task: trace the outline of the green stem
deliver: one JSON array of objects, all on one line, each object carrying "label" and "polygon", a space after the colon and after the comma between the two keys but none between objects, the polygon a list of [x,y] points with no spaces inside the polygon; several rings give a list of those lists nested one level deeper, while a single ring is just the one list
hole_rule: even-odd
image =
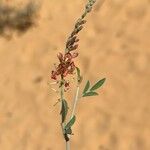
[{"label": "green stem", "polygon": [[77,104],[79,93],[79,87],[78,85],[76,91],[75,96],[73,102],[72,111],[70,119],[71,118],[75,115],[75,112]]},{"label": "green stem", "polygon": [[[79,93],[79,86],[78,84],[75,95],[73,102],[71,115],[70,118],[71,119],[75,114],[75,112],[77,104]],[[67,136],[70,138],[70,135]],[[68,150],[68,149],[67,148],[67,150]]]},{"label": "green stem", "polygon": [[[62,132],[65,140],[66,142],[66,150],[70,150],[70,141],[68,135],[67,136],[64,132],[65,121],[64,123],[61,123]],[[60,92],[61,101],[62,100],[64,99],[64,80],[65,79],[61,78]]]},{"label": "green stem", "polygon": [[70,141],[66,141],[66,150],[70,150]]}]

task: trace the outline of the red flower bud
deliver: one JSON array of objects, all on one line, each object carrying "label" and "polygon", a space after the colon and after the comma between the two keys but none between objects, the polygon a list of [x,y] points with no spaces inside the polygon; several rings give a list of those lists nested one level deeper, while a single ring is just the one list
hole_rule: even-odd
[{"label": "red flower bud", "polygon": [[64,61],[63,60],[63,54],[61,53],[60,52],[57,56],[60,62]]},{"label": "red flower bud", "polygon": [[52,71],[51,74],[51,78],[55,80],[57,80],[56,73],[56,71]]},{"label": "red flower bud", "polygon": [[72,54],[72,58],[76,58],[78,55],[78,53],[76,52]]}]

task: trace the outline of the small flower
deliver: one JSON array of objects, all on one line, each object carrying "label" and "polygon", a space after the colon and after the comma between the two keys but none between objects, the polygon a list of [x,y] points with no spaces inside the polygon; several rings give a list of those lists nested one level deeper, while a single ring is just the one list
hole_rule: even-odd
[{"label": "small flower", "polygon": [[55,80],[57,79],[56,74],[57,76],[56,71],[52,71],[51,74],[51,78]]}]

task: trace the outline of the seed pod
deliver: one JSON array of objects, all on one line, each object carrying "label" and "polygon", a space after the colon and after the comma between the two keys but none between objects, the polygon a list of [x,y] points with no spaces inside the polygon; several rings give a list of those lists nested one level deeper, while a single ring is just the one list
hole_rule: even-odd
[{"label": "seed pod", "polygon": [[85,18],[85,17],[87,13],[86,10],[83,15],[81,17],[82,19]]},{"label": "seed pod", "polygon": [[86,12],[89,13],[92,9],[92,8],[89,4],[87,5],[86,6]]},{"label": "seed pod", "polygon": [[78,19],[77,23],[75,24],[75,28],[77,28],[82,25],[86,23],[86,20]]},{"label": "seed pod", "polygon": [[86,20],[82,20],[79,24],[80,25],[82,25],[86,23]]},{"label": "seed pod", "polygon": [[78,43],[77,45],[69,47],[69,51],[72,51],[77,49],[78,47]]},{"label": "seed pod", "polygon": [[75,30],[71,33],[71,37],[75,36],[77,33],[76,29],[73,29]]},{"label": "seed pod", "polygon": [[87,13],[91,12],[92,8],[93,7],[88,7],[90,8],[86,9]]},{"label": "seed pod", "polygon": [[87,3],[85,7],[87,10],[90,6],[91,8],[90,3],[89,3],[88,4]]},{"label": "seed pod", "polygon": [[75,28],[78,28],[80,25],[81,20],[82,21],[81,17],[80,19],[78,19],[75,25]]},{"label": "seed pod", "polygon": [[81,26],[77,29],[76,33],[77,33],[83,29],[83,26]]},{"label": "seed pod", "polygon": [[75,37],[70,37],[67,42],[66,47],[70,47],[68,46],[73,45],[76,40],[77,36],[73,36]]}]

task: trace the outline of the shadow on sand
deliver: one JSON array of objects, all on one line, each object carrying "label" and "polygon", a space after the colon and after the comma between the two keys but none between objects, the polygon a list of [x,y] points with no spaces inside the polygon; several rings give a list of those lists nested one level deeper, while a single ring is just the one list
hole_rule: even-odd
[{"label": "shadow on sand", "polygon": [[21,9],[19,8],[12,7],[5,5],[0,5],[0,36],[7,38],[11,38],[14,31],[19,33],[23,33],[27,31],[27,30],[35,25],[35,19],[37,16],[37,12],[39,7],[38,7],[32,2],[29,3]]}]

